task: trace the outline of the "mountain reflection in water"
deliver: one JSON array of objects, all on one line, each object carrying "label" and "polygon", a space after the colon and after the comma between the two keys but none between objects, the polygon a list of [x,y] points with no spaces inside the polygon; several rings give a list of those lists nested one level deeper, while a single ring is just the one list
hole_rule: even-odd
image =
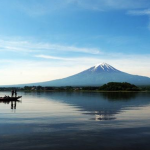
[{"label": "mountain reflection in water", "polygon": [[138,92],[105,92],[103,93],[102,94],[103,98],[108,100],[113,101],[114,100],[115,101],[119,100],[120,101],[127,101],[132,100],[138,96],[138,94],[141,94]]},{"label": "mountain reflection in water", "polygon": [[[130,149],[135,150],[139,149],[148,150],[150,146],[149,140],[150,138],[150,93],[85,93],[75,92],[71,93],[59,92],[28,92],[19,94],[24,96],[22,103],[16,102],[10,103],[0,103],[0,150],[22,150],[20,149],[28,150],[50,150],[48,149],[60,150],[64,149],[69,150],[87,149],[94,150],[104,149],[109,150],[128,150]],[[15,110],[15,114],[10,110],[11,106]],[[8,93],[0,93],[2,96]],[[14,108],[16,104],[17,109]]]},{"label": "mountain reflection in water", "polygon": [[[116,119],[115,115],[119,113],[125,109],[129,108],[136,105],[136,107],[140,107],[146,105],[148,104],[146,103],[150,103],[149,99],[146,99],[142,101],[139,100],[145,96],[143,95],[147,95],[148,93],[144,94],[146,93],[127,92],[123,93],[124,92],[105,92],[103,93],[52,93],[51,95],[52,99],[54,99],[62,102],[65,103],[78,107],[83,114],[85,114],[93,116],[91,119],[92,120],[100,121],[105,120],[111,120]],[[135,101],[138,101],[138,103],[135,103]]]}]

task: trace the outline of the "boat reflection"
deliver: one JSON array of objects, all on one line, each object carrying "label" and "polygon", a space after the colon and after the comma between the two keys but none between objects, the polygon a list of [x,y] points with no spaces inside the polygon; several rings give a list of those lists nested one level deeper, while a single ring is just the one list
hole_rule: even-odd
[{"label": "boat reflection", "polygon": [[16,109],[17,105],[17,103],[20,103],[22,101],[18,100],[9,100],[11,101],[7,100],[8,101],[4,100],[0,100],[0,103],[9,104],[11,103],[11,109]]}]

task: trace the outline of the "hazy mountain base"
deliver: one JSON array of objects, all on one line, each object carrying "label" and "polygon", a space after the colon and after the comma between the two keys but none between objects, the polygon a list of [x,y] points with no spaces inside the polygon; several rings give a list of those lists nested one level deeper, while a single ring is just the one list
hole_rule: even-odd
[{"label": "hazy mountain base", "polygon": [[36,83],[27,84],[13,85],[15,87],[33,86],[39,86],[48,87],[53,86],[57,87],[66,86],[71,86],[75,87],[77,86],[81,87],[86,86],[101,86],[110,82],[126,82],[137,85],[138,86],[150,86],[150,78],[141,76],[127,74],[127,73],[120,72],[118,73],[104,73],[84,74],[83,73],[72,76],[65,78],[51,81]]},{"label": "hazy mountain base", "polygon": [[[17,88],[17,90],[26,91],[64,91],[71,92],[75,91],[86,92],[108,92],[106,91],[111,92],[131,92],[148,91],[148,87],[147,86],[147,90],[145,86],[144,88],[138,87],[132,84],[128,83],[111,82],[107,84],[103,84],[105,85],[99,87],[99,86],[96,87],[95,85],[94,87],[90,86],[74,87],[70,86],[54,87],[50,87],[34,86],[26,86],[23,88]],[[16,87],[13,87],[9,88],[0,88],[1,91],[10,90],[11,90]],[[150,92],[150,89],[149,90]]]}]

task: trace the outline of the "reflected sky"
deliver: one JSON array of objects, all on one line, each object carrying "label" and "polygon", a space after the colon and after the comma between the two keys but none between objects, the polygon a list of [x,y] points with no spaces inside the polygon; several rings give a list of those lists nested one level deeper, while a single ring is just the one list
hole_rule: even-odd
[{"label": "reflected sky", "polygon": [[[60,149],[64,148],[67,149],[76,149],[80,148],[84,149],[87,144],[89,149],[100,149],[98,148],[112,149],[129,148],[136,149],[135,142],[140,147],[147,149],[150,145],[147,140],[150,138],[150,93],[81,93],[75,92],[71,93],[61,92],[18,92],[18,94],[23,96],[22,100],[16,103],[16,107],[14,102],[12,110],[12,103],[7,104],[0,101],[0,143],[1,149],[9,149],[10,145],[14,149],[19,149],[19,146],[23,145],[23,149],[47,149],[51,148]],[[9,92],[0,92],[0,96],[9,95]],[[124,140],[130,140],[127,144]],[[137,141],[142,138],[146,140]],[[108,140],[112,141],[108,145]],[[75,147],[71,146],[76,143]],[[99,143],[99,138],[102,141]]]}]

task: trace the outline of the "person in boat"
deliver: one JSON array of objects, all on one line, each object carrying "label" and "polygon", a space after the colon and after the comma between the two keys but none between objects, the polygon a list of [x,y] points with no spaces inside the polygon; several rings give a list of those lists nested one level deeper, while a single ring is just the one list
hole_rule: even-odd
[{"label": "person in boat", "polygon": [[14,90],[12,90],[12,98],[14,95]]},{"label": "person in boat", "polygon": [[16,89],[14,90],[15,96],[16,98],[17,96],[17,90]]}]

